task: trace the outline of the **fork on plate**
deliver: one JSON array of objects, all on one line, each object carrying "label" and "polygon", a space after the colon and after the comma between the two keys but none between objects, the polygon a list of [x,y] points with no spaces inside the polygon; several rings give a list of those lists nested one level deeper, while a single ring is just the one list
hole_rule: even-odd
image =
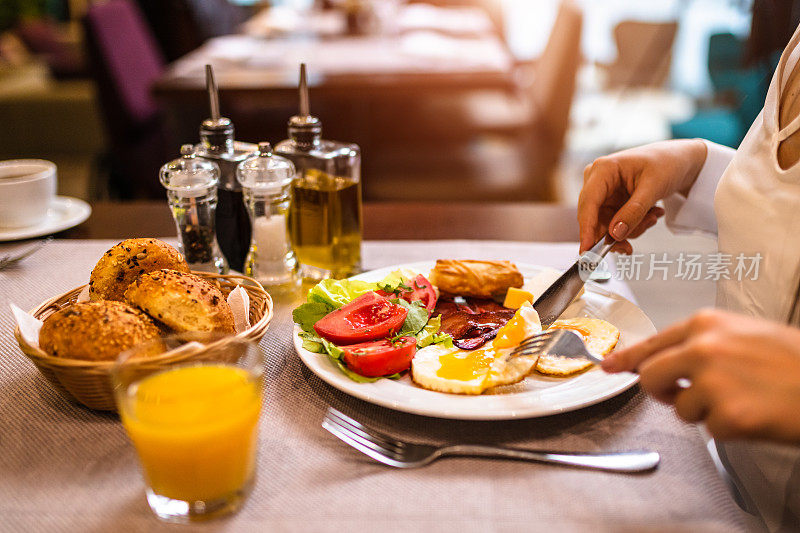
[{"label": "fork on plate", "polygon": [[571,358],[580,358],[587,359],[596,364],[602,363],[602,359],[590,353],[579,335],[572,331],[565,329],[549,329],[522,341],[511,353],[511,357],[520,356],[530,356],[553,355]]},{"label": "fork on plate", "polygon": [[336,437],[370,457],[384,464],[399,468],[415,468],[427,465],[440,457],[449,456],[467,456],[514,459],[625,473],[644,472],[656,468],[660,460],[659,454],[651,451],[636,451],[601,453],[586,453],[517,449],[494,446],[467,444],[436,446],[400,440],[362,424],[333,408],[329,408],[321,425]]}]

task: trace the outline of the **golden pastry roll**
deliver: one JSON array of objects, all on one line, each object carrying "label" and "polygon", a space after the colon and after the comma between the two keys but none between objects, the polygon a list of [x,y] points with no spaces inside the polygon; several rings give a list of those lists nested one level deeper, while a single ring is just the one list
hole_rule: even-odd
[{"label": "golden pastry roll", "polygon": [[430,274],[430,281],[441,291],[450,294],[483,298],[488,298],[504,295],[510,287],[519,288],[523,286],[524,280],[521,273],[514,264],[508,261],[447,260],[439,259]]}]

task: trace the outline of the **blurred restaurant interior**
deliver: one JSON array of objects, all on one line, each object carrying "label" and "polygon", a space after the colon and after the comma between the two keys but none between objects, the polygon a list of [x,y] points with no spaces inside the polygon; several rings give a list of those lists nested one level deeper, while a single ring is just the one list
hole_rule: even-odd
[{"label": "blurred restaurant interior", "polygon": [[177,156],[181,143],[198,141],[197,127],[209,114],[204,75],[206,62],[215,68],[222,114],[234,120],[237,140],[277,142],[286,137],[287,119],[298,112],[297,71],[300,61],[308,64],[311,111],[323,121],[325,137],[361,145],[364,201],[427,200],[576,202],[584,166],[599,155],[651,141],[698,136],[735,147],[761,107],[774,64],[797,21],[788,21],[786,35],[771,34],[770,51],[755,56],[747,38],[759,17],[752,17],[750,0],[364,0],[4,0],[0,5],[0,159],[36,157],[57,163],[59,193],[91,201],[164,197],[157,178],[159,166]]},{"label": "blurred restaurant interior", "polygon": [[[727,476],[705,432],[683,423],[633,384],[648,381],[642,366],[591,368],[571,383],[572,373],[541,374],[530,389],[471,388],[464,412],[449,409],[464,390],[418,386],[408,373],[417,345],[415,334],[453,346],[437,304],[439,282],[405,266],[431,271],[456,263],[482,292],[464,294],[485,306],[467,307],[461,291],[442,289],[446,303],[481,344],[512,332],[517,339],[492,351],[469,343],[434,359],[448,382],[488,384],[496,362],[543,357],[541,327],[579,332],[581,372],[601,360],[585,351],[578,326],[554,323],[572,301],[582,318],[607,323],[608,355],[623,335],[624,350],[713,303],[740,270],[745,254],[724,242],[696,233],[668,236],[662,208],[628,196],[613,220],[608,211],[625,191],[607,179],[591,179],[583,196],[580,235],[576,214],[586,166],[600,156],[656,141],[700,138],[737,148],[762,109],[775,68],[800,21],[800,0],[0,0],[0,163],[9,163],[5,183],[20,189],[0,189],[0,243],[11,243],[0,257],[0,418],[10,430],[0,463],[14,466],[0,477],[0,516],[52,532],[62,519],[75,530],[154,530],[147,518],[133,450],[116,418],[65,403],[71,394],[91,409],[114,410],[109,370],[115,358],[79,361],[38,346],[42,321],[80,304],[125,306],[144,278],[160,280],[139,264],[147,249],[111,256],[111,244],[135,236],[152,248],[163,245],[177,255],[174,277],[200,275],[228,292],[206,296],[231,315],[225,333],[262,343],[267,384],[260,489],[233,529],[341,531],[372,522],[375,530],[449,530],[636,531],[745,531]],[[775,177],[729,201],[727,223],[752,262],[752,285],[737,285],[746,313],[776,319],[761,309],[763,300],[790,308],[790,324],[800,324],[800,285],[782,286],[766,252],[760,285],[755,285],[763,247],[782,258],[781,275],[796,271],[798,253],[789,243],[795,230],[796,194],[769,188],[790,171],[769,153]],[[376,448],[337,436],[322,409],[342,407],[354,417],[358,442],[370,423],[420,442],[474,440],[481,460],[410,477],[374,471],[340,453],[322,427],[374,459]],[[495,442],[541,450],[614,451],[651,446],[664,456],[659,473],[589,478],[588,470],[502,470],[482,445]],[[326,339],[316,325],[366,297],[373,309],[398,308],[399,322],[376,336],[367,321],[364,338]],[[632,156],[632,172],[613,157],[599,164],[644,190],[652,168],[667,169],[674,191],[686,195],[707,161],[719,163],[705,147],[688,187],[679,189],[675,161],[693,163],[687,149],[665,159]],[[357,374],[348,363],[376,342],[404,358],[405,367]],[[85,372],[105,395],[101,406],[85,402],[43,360],[63,365],[80,390]],[[114,262],[119,297],[96,296],[95,274],[105,260]],[[313,302],[313,290],[360,272],[368,276],[342,282],[347,297]],[[517,276],[498,291],[460,264],[474,261],[495,277]],[[786,505],[800,500],[800,460],[787,472]],[[632,256],[617,248],[654,225]],[[377,438],[399,456],[413,446],[384,435]],[[456,353],[465,373],[451,379],[443,362]],[[402,392],[369,399],[384,377]],[[169,330],[162,316],[136,304],[154,317],[154,336]],[[699,390],[681,376],[670,395]],[[587,236],[597,244],[570,267]],[[520,493],[538,495],[533,505],[512,505]],[[777,380],[745,377],[769,393]],[[203,497],[182,497],[169,501],[204,506]],[[527,279],[506,259],[533,266]],[[117,387],[117,406],[127,406],[129,390]],[[512,307],[532,311],[531,330]],[[630,225],[618,213],[643,211]],[[725,333],[739,326],[713,317]],[[405,468],[412,463],[390,458],[386,465]],[[165,237],[181,252],[148,238]],[[737,343],[739,336],[702,336]],[[248,451],[249,479],[257,467]],[[608,252],[612,269],[598,268]],[[765,198],[778,206],[759,212]],[[164,471],[183,469],[164,459]]]}]

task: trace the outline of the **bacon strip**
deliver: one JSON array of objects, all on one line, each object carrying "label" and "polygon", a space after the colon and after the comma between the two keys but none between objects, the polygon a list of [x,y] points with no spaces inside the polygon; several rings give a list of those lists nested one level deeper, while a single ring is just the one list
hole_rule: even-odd
[{"label": "bacon strip", "polygon": [[462,349],[472,350],[479,347],[496,336],[499,329],[505,325],[515,313],[513,309],[508,309],[491,300],[467,299],[462,303],[450,298],[440,298],[433,315],[440,314],[442,318],[441,331],[450,335],[454,340],[454,345]]}]

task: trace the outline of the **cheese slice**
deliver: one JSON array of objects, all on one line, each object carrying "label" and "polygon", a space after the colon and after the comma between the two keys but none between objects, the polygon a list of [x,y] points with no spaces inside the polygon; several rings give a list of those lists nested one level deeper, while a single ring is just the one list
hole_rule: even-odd
[{"label": "cheese slice", "polygon": [[534,297],[532,293],[525,290],[512,287],[510,287],[507,292],[503,305],[504,307],[512,309],[519,309],[526,301],[531,303],[534,301]]}]

